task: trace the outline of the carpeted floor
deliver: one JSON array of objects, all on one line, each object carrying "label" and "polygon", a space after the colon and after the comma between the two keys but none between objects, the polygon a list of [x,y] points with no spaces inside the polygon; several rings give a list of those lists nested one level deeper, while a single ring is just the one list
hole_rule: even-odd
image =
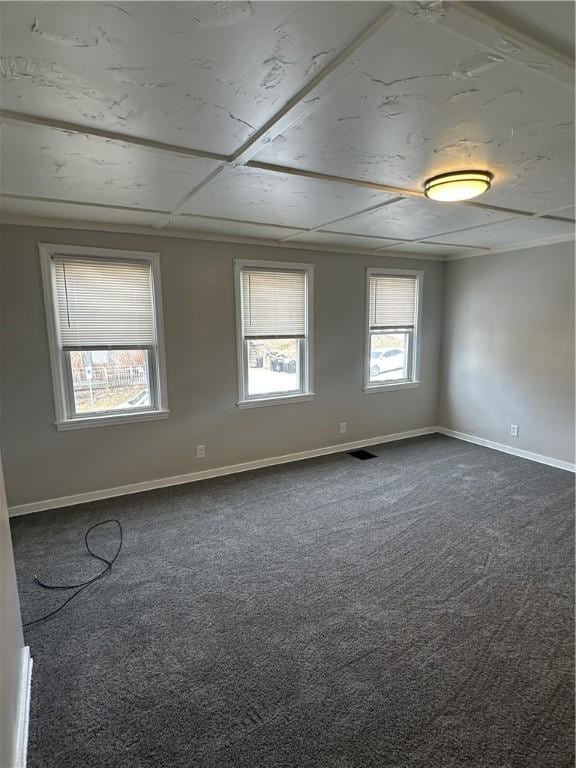
[{"label": "carpeted floor", "polygon": [[[573,525],[574,477],[569,473],[437,435],[375,447],[378,458],[363,462],[343,454],[14,519],[12,523],[24,618],[29,621],[59,603],[64,595],[35,588],[31,576],[68,581],[100,570],[83,549],[83,533],[91,523],[117,516],[125,528],[124,548],[112,574],[91,587],[54,619],[26,631],[34,660],[29,768],[567,768],[573,765]],[[116,548],[115,529],[95,534],[111,554]]]}]

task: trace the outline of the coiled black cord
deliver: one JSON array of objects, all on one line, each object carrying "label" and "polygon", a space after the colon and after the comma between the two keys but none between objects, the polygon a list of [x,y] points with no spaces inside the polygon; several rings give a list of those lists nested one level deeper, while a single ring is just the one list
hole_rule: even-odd
[{"label": "coiled black cord", "polygon": [[[86,531],[84,539],[85,546],[89,554],[107,565],[104,570],[89,580],[77,584],[55,585],[48,584],[42,581],[35,575],[34,582],[44,589],[65,590],[73,589],[77,590],[62,603],[59,607],[47,614],[37,619],[24,623],[23,626],[26,627],[42,622],[58,613],[81,592],[110,572],[121,551],[123,542],[123,531],[121,523],[115,519],[111,519],[94,524]],[[88,538],[91,532],[99,527],[110,523],[114,523],[118,526],[119,532],[119,541],[117,550],[111,561],[95,553],[90,546]]]}]

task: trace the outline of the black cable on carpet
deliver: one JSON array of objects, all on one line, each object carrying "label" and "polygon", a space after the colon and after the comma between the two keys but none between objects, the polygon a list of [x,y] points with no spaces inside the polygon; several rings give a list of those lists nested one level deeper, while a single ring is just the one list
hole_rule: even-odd
[{"label": "black cable on carpet", "polygon": [[[123,542],[123,531],[121,523],[115,519],[111,519],[94,524],[86,531],[84,541],[86,549],[90,555],[106,564],[106,566],[101,573],[86,581],[76,584],[54,585],[48,584],[42,581],[35,575],[34,582],[43,588],[57,590],[68,590],[72,589],[77,590],[57,608],[49,613],[37,619],[24,623],[22,627],[27,627],[42,622],[58,613],[76,597],[81,592],[110,572],[121,551]],[[110,560],[95,553],[90,546],[88,539],[91,532],[95,529],[110,523],[114,523],[118,526],[119,532],[119,541],[117,550],[113,558]]]}]

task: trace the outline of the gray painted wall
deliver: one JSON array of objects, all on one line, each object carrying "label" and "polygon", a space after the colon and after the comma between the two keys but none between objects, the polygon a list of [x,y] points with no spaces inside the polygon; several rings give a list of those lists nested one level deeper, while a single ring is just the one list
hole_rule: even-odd
[{"label": "gray painted wall", "polygon": [[[2,229],[0,391],[3,453],[10,505],[111,487],[438,424],[562,460],[574,462],[574,245],[570,243],[443,264],[427,262],[287,250],[143,236],[8,226]],[[37,245],[38,241],[161,251],[170,416],[170,420],[64,432],[56,432]],[[318,397],[312,402],[241,411],[236,406],[237,394],[232,261],[237,257],[311,262],[315,264],[315,384]],[[366,395],[362,391],[366,267],[383,265],[425,269],[421,388]],[[5,498],[0,467],[0,765],[11,765],[23,640]],[[444,281],[445,285],[442,390],[438,388]],[[195,444],[207,444],[208,459],[195,459]],[[510,422],[521,425],[517,441],[509,437]],[[338,435],[339,421],[348,421],[348,435]]]},{"label": "gray painted wall", "polygon": [[[3,227],[4,267],[2,277],[3,308],[2,313],[4,369],[2,406],[4,466],[9,503],[15,505],[160,478],[435,425],[437,412],[444,265],[434,262],[293,250],[159,237],[11,226]],[[172,414],[168,420],[59,432],[54,428],[54,411],[37,242],[63,243],[160,251],[161,259],[169,403]],[[314,384],[317,395],[313,402],[238,410],[233,271],[233,258],[255,258],[313,263],[315,267],[314,288]],[[423,325],[421,373],[422,384],[420,388],[384,393],[362,393],[365,316],[365,269],[370,266],[424,269]],[[207,445],[207,458],[199,461],[194,455],[197,443]],[[340,436],[338,426],[346,420],[349,433]]]},{"label": "gray painted wall", "polygon": [[[440,423],[445,427],[564,461],[574,462],[574,243],[562,243],[542,247],[446,263],[442,385],[439,413]],[[514,423],[520,426],[519,438],[510,437],[510,426]]]}]

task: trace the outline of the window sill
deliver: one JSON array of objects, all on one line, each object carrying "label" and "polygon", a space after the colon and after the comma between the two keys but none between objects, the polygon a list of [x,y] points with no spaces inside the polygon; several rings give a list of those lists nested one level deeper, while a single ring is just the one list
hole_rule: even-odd
[{"label": "window sill", "polygon": [[238,408],[245,409],[260,407],[310,401],[314,399],[315,393],[303,393],[305,394],[288,395],[276,397],[270,397],[258,399],[252,399],[239,401],[237,404]]},{"label": "window sill", "polygon": [[422,382],[419,381],[411,381],[407,382],[372,385],[364,386],[364,392],[368,394],[379,392],[418,388]]},{"label": "window sill", "polygon": [[97,427],[118,425],[135,422],[149,421],[168,418],[170,414],[170,410],[156,410],[152,411],[145,411],[126,414],[105,415],[99,416],[62,420],[54,423],[58,431],[63,431]]}]

